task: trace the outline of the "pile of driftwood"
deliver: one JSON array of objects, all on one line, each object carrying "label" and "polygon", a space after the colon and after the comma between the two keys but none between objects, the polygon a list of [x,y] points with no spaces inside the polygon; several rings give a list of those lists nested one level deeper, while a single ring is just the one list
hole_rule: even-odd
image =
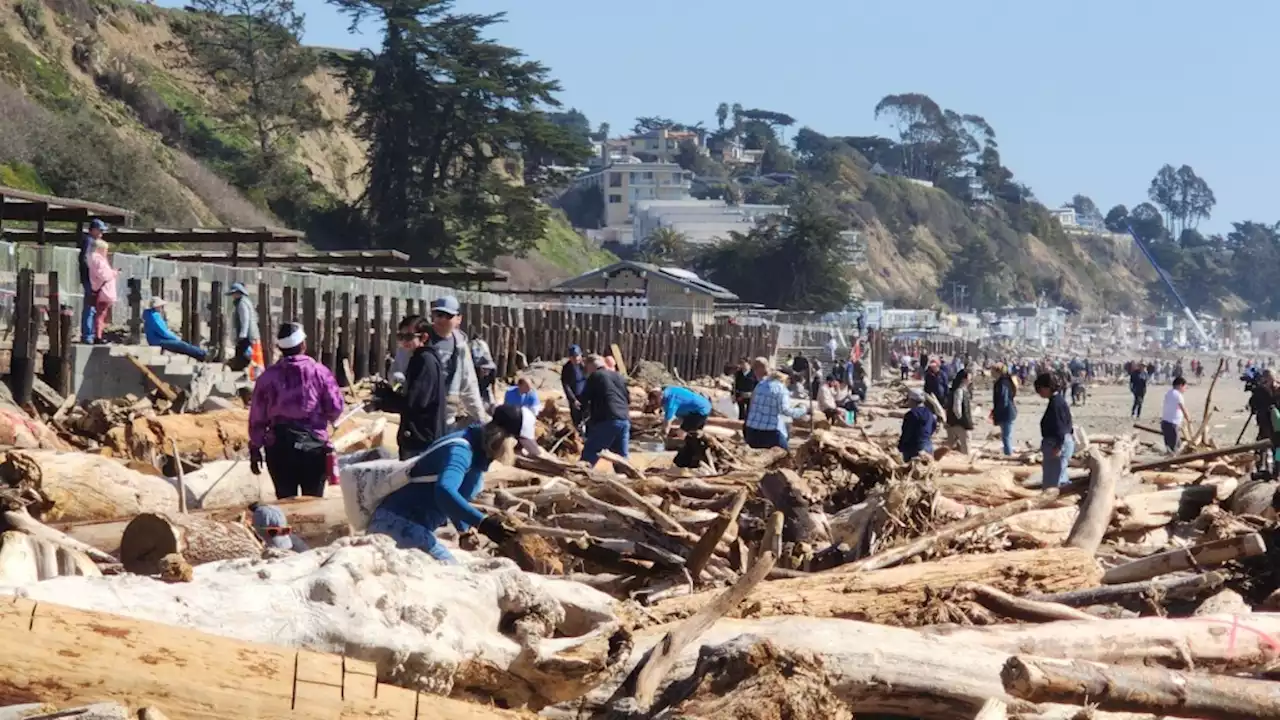
[{"label": "pile of driftwood", "polygon": [[[610,455],[615,473],[560,460],[524,460],[487,502],[507,513],[519,528],[518,538],[499,550],[530,572],[564,575],[612,594],[631,607],[638,647],[654,643],[631,677],[594,708],[628,716],[679,709],[681,714],[748,712],[763,701],[823,709],[805,718],[880,712],[916,718],[1039,718],[1108,717],[1280,718],[1280,689],[1264,681],[1280,648],[1280,617],[1253,611],[1280,610],[1279,583],[1267,554],[1274,533],[1276,483],[1247,479],[1255,458],[1249,445],[1144,461],[1135,437],[1113,436],[1091,438],[1068,487],[1040,490],[1038,456],[984,458],[952,454],[904,464],[887,438],[874,438],[857,429],[834,428],[809,432],[792,452],[748,450],[736,439],[716,439],[734,458],[733,466],[716,472],[634,463]],[[666,677],[682,649],[721,626],[756,635],[753,640],[706,646],[685,679]],[[938,638],[983,643],[990,655],[955,645],[948,657],[934,657]],[[825,635],[861,645],[855,653],[795,635]],[[841,624],[851,620],[910,629],[906,635]]]},{"label": "pile of driftwood", "polygon": [[[629,622],[625,632],[609,640],[611,655],[630,653],[630,660],[586,695],[542,712],[551,717],[746,717],[811,719],[875,714],[919,718],[1280,718],[1280,692],[1267,681],[1280,648],[1280,579],[1272,569],[1276,483],[1250,480],[1252,445],[1144,461],[1135,437],[1091,437],[1066,488],[1040,489],[1035,454],[1006,458],[952,453],[904,464],[894,448],[896,437],[874,437],[857,428],[795,427],[793,450],[750,451],[735,435],[740,422],[714,418],[702,437],[707,459],[691,469],[674,466],[669,454],[606,455],[596,468],[574,462],[576,435],[563,406],[547,408],[540,418],[541,443],[554,457],[520,459],[515,468],[493,469],[479,505],[507,517],[518,533],[500,548],[471,533],[458,540],[466,550],[509,557],[528,572],[566,577],[613,595]],[[244,506],[173,511],[162,508],[90,527],[32,524],[43,490],[30,480],[34,471],[0,461],[0,493],[10,530],[50,546],[55,565],[63,553],[81,553],[99,573],[111,561],[129,571],[180,580],[198,562],[260,554],[261,547],[243,525]],[[341,497],[283,504],[296,528],[310,522],[321,541],[343,525]],[[891,388],[868,404],[894,411],[901,404],[900,388]],[[643,388],[632,395],[636,427],[656,428],[654,418],[639,413]],[[357,430],[361,444],[391,426]]]}]

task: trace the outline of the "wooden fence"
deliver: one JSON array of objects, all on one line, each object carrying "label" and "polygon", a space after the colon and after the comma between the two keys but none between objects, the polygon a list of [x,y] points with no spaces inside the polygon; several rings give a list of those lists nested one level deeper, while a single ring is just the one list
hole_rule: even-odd
[{"label": "wooden fence", "polygon": [[[779,338],[776,326],[707,325],[696,332],[691,326],[560,309],[517,308],[482,304],[462,304],[463,332],[487,340],[502,376],[513,377],[526,362],[564,358],[570,345],[578,345],[587,353],[609,354],[615,344],[629,368],[643,360],[660,362],[685,379],[720,373],[725,365],[744,357],[773,356]],[[301,323],[308,337],[308,353],[330,368],[344,384],[384,373],[397,346],[395,334],[399,319],[410,314],[427,315],[428,301],[378,295],[355,295],[304,287],[273,287],[261,282],[256,289],[257,311],[267,364],[275,359],[274,337],[277,326],[286,320]],[[20,403],[29,401],[42,339],[46,336],[41,371],[46,382],[63,394],[71,393],[71,345],[78,319],[59,299],[57,273],[48,273],[47,297],[37,297],[37,276],[31,268],[18,271],[9,385]],[[180,323],[173,330],[186,341],[210,349],[212,361],[227,359],[232,322],[223,299],[225,289],[220,281],[204,282],[194,276],[177,279],[181,288]],[[142,343],[143,279],[127,280],[129,344]],[[150,277],[149,288],[151,297],[165,297],[166,278]]]}]

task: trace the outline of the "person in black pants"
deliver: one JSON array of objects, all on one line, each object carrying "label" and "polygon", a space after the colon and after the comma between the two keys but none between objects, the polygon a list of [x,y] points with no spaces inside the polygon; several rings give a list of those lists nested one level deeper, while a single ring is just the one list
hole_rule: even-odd
[{"label": "person in black pants", "polygon": [[575,344],[569,347],[569,356],[561,371],[562,389],[569,407],[574,428],[582,429],[585,415],[581,397],[586,389],[587,372],[584,367],[584,362],[581,347]]},{"label": "person in black pants", "polygon": [[375,408],[400,414],[400,430],[397,438],[400,460],[407,460],[422,454],[439,438],[444,435],[447,391],[444,375],[443,364],[429,343],[431,320],[417,317],[412,326],[399,328],[398,337],[401,346],[411,352],[405,372],[404,388],[402,393],[386,385],[379,386],[375,394]]},{"label": "person in black pants", "polygon": [[751,362],[749,358],[744,357],[740,359],[738,368],[734,375],[734,390],[735,398],[738,408],[739,420],[745,421],[751,400],[751,395],[758,383],[757,379],[751,368]]},{"label": "person in black pants", "polygon": [[1131,410],[1131,417],[1140,418],[1150,375],[1154,370],[1154,366],[1144,366],[1138,362],[1130,372],[1130,389],[1133,396],[1133,404]]}]

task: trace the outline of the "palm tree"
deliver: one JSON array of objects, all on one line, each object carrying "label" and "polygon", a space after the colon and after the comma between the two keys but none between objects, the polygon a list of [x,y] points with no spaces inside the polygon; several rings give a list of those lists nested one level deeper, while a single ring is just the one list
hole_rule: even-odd
[{"label": "palm tree", "polygon": [[660,227],[653,230],[646,239],[641,252],[642,257],[649,262],[658,262],[679,265],[684,261],[688,252],[686,236],[670,227]]},{"label": "palm tree", "polygon": [[719,128],[723,130],[725,126],[730,110],[728,103],[721,102],[716,109],[716,116]]}]

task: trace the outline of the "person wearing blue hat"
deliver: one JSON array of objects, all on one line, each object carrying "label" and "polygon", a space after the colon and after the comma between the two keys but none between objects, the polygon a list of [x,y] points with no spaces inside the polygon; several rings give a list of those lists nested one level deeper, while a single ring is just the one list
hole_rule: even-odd
[{"label": "person wearing blue hat", "polygon": [[254,345],[260,345],[260,335],[256,310],[253,303],[248,296],[248,292],[244,284],[237,281],[232,284],[226,294],[233,297],[234,308],[233,317],[233,328],[236,345],[234,355],[227,365],[236,370],[243,370],[250,365],[254,357]]},{"label": "person wearing blue hat", "polygon": [[81,342],[92,343],[95,337],[95,322],[96,316],[95,295],[90,278],[90,262],[97,241],[102,239],[104,232],[109,228],[101,219],[95,219],[90,222],[86,232],[79,240],[79,273],[84,298],[81,316]]},{"label": "person wearing blue hat", "polygon": [[451,429],[460,429],[475,421],[488,422],[489,414],[482,400],[479,381],[467,336],[457,328],[461,325],[461,307],[456,297],[450,295],[436,299],[431,306],[431,328],[429,340],[430,346],[442,363],[447,391],[447,406],[445,412],[445,425]]},{"label": "person wearing blue hat", "polygon": [[564,395],[569,406],[574,427],[579,428],[583,427],[584,413],[580,398],[585,391],[587,374],[584,368],[582,351],[579,345],[574,344],[569,347],[568,359],[562,368],[561,376]]}]

